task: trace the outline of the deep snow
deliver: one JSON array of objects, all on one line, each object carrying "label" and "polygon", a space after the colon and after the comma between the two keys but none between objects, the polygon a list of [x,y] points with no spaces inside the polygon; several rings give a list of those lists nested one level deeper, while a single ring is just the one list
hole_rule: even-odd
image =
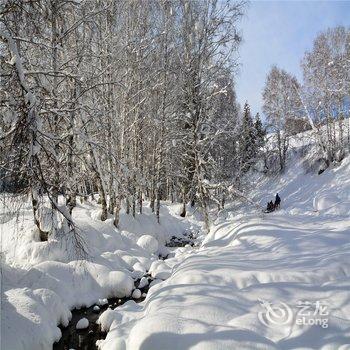
[{"label": "deep snow", "polygon": [[[125,214],[121,214],[121,230],[116,230],[113,226],[111,218],[104,222],[99,221],[99,205],[87,202],[74,209],[73,216],[89,250],[87,260],[76,260],[74,251],[67,249],[67,243],[52,239],[47,242],[40,242],[31,218],[31,207],[26,203],[22,206],[20,220],[6,212],[6,208],[2,207],[1,242],[1,249],[3,257],[1,262],[2,284],[1,329],[1,349],[28,350],[51,349],[54,342],[60,340],[61,334],[58,324],[66,326],[71,318],[71,310],[75,308],[88,307],[96,303],[102,305],[108,302],[106,298],[131,296],[135,287],[134,279],[142,277],[145,272],[151,268],[152,263],[158,261],[158,253],[165,254],[170,253],[163,244],[173,235],[180,235],[187,230],[198,230],[197,224],[177,215],[178,206],[169,204],[161,207],[161,225],[159,225],[147,206],[143,209],[145,214],[139,215],[134,219]],[[169,268],[164,262],[152,268],[157,279],[154,284],[169,274]],[[139,294],[135,291],[134,298]]]},{"label": "deep snow", "polygon": [[[19,220],[3,209],[1,213],[2,263],[2,282],[1,343],[3,349],[52,349],[52,343],[60,338],[61,334],[58,324],[67,325],[73,308],[107,303],[105,298],[131,296],[137,300],[140,294],[134,285],[134,279],[140,278],[148,271],[154,279],[145,300],[138,304],[132,300],[114,310],[107,309],[98,319],[102,329],[108,331],[106,339],[97,342],[101,349],[155,350],[160,349],[281,349],[309,348],[316,349],[350,349],[350,156],[339,165],[318,175],[304,167],[307,162],[300,145],[291,151],[291,158],[285,174],[274,178],[254,173],[249,175],[252,183],[251,200],[263,207],[278,191],[282,199],[281,210],[270,214],[264,214],[251,204],[233,202],[218,214],[208,235],[199,237],[200,247],[166,248],[164,243],[174,235],[182,238],[185,231],[198,231],[202,227],[196,213],[185,220],[178,216],[179,207],[166,202],[161,209],[161,226],[146,206],[143,214],[135,218],[121,214],[121,230],[114,229],[111,218],[104,222],[99,221],[99,209],[96,203],[80,203],[74,211],[74,218],[89,249],[89,259],[85,261],[77,260],[64,244],[55,240],[40,242],[32,224],[30,206],[24,203]],[[311,314],[300,324],[299,310],[306,303],[312,303],[308,310]],[[319,318],[327,321],[327,327],[310,324]],[[158,259],[158,254],[170,256],[166,261]],[[325,314],[320,315],[321,305]]]},{"label": "deep snow", "polygon": [[[350,349],[350,339],[350,156],[339,167],[328,170],[321,175],[305,174],[301,158],[295,158],[285,175],[272,179],[255,179],[262,185],[254,191],[252,199],[264,205],[278,191],[282,198],[282,208],[276,212],[264,215],[250,206],[233,204],[220,214],[199,250],[183,255],[180,262],[175,265],[169,278],[150,289],[145,301],[139,305],[131,301],[111,313],[102,314],[99,321],[104,329],[109,331],[106,339],[98,342],[102,350],[131,349],[153,350],[158,349],[323,349]],[[268,313],[262,303],[273,305],[272,313]],[[288,318],[282,318],[284,310]]]}]

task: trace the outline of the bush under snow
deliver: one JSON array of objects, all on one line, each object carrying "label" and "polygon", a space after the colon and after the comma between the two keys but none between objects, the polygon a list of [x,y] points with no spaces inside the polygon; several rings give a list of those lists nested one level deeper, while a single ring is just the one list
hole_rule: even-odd
[{"label": "bush under snow", "polygon": [[139,246],[147,251],[152,254],[156,253],[158,251],[159,245],[157,239],[149,235],[143,235],[138,239],[137,243]]}]

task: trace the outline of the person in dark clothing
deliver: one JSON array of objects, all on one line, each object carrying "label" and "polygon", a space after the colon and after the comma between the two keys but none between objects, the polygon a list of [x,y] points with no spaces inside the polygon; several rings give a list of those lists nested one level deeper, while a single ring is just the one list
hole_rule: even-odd
[{"label": "person in dark clothing", "polygon": [[277,193],[275,198],[274,209],[279,209],[280,207],[281,199],[278,193]]},{"label": "person in dark clothing", "polygon": [[272,201],[268,202],[266,211],[269,212],[273,211],[274,209],[274,205]]}]

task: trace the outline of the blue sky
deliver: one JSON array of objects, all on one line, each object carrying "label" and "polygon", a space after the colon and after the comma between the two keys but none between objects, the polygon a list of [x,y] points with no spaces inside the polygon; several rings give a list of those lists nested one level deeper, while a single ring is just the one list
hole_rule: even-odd
[{"label": "blue sky", "polygon": [[247,9],[246,14],[239,26],[243,36],[243,42],[240,48],[239,53],[241,66],[240,71],[236,79],[236,87],[238,100],[242,106],[247,99],[251,107],[252,113],[261,112],[262,106],[261,94],[267,74],[274,63],[295,75],[300,81],[302,77],[300,63],[305,51],[310,50],[314,39],[319,32],[337,25],[350,26],[350,1],[251,1]]}]

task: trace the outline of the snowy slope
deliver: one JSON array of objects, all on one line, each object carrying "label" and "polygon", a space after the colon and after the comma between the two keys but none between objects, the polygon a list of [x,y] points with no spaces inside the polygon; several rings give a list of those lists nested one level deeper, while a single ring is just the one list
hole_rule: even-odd
[{"label": "snowy slope", "polygon": [[[260,183],[257,189],[252,188],[251,196],[254,201],[265,207],[267,202],[274,199],[275,193],[279,193],[282,198],[282,208],[283,212],[291,214],[303,214],[314,215],[315,210],[321,215],[338,215],[343,216],[350,215],[350,155],[338,166],[329,169],[320,175],[318,175],[308,169],[309,162],[296,151],[291,155],[290,164],[285,173],[280,176],[268,177],[256,174],[252,179],[252,183]],[[241,207],[246,210],[245,206]]]},{"label": "snowy slope", "polygon": [[118,349],[146,350],[165,349],[283,349],[307,348],[318,349],[350,349],[350,341],[350,160],[348,156],[340,167],[328,170],[321,175],[306,174],[302,166],[302,159],[296,158],[290,163],[289,169],[283,176],[272,179],[256,179],[261,184],[253,194],[254,201],[264,204],[278,191],[282,198],[282,208],[277,212],[263,216],[250,206],[232,205],[225,214],[219,217],[198,251],[184,257],[173,269],[172,275],[165,281],[151,288],[144,303],[136,305],[133,301],[110,314],[101,316],[100,321],[103,327],[109,330],[106,340],[98,343],[103,350]]}]

